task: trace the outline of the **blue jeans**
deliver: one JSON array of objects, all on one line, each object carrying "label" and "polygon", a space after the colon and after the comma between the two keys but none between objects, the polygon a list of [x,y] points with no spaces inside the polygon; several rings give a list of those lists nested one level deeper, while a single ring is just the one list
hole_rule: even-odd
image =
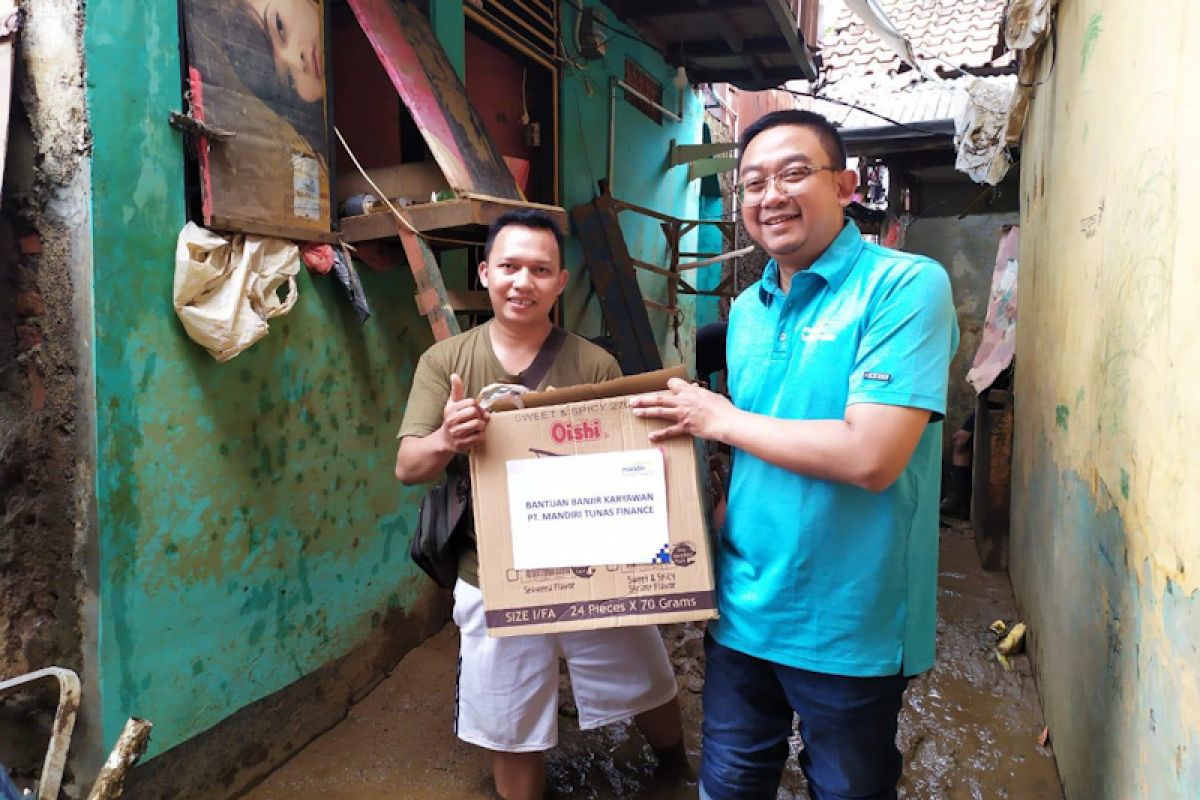
[{"label": "blue jeans", "polygon": [[723,646],[706,635],[705,646],[707,662],[703,696],[701,796],[707,800],[774,800],[787,757],[794,710],[800,719],[800,732],[804,745],[798,762],[808,781],[811,800],[894,800],[903,760],[895,745],[897,718],[907,680],[903,675],[862,678],[830,675],[798,669],[759,659]]}]

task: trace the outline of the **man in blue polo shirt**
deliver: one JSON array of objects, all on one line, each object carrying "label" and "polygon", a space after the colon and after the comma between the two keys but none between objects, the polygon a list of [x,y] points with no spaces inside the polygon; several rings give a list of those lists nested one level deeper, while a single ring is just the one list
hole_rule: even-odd
[{"label": "man in blue polo shirt", "polygon": [[635,413],[672,421],[655,439],[684,433],[728,443],[735,451],[726,520],[717,548],[717,588],[721,619],[708,627],[700,797],[715,800],[774,799],[786,758],[793,711],[799,716],[804,748],[799,757],[814,800],[895,798],[902,760],[895,746],[897,717],[908,678],[932,667],[934,655],[940,461],[948,366],[959,339],[948,274],[936,261],[866,243],[844,212],[858,184],[838,133],[823,117],[805,111],[784,111],[768,115],[745,130],[740,146],[740,196],[744,222],[751,237],[772,257],[761,280],[737,298],[730,313],[727,349],[729,400],[682,381],[673,381],[670,395],[633,398]]}]

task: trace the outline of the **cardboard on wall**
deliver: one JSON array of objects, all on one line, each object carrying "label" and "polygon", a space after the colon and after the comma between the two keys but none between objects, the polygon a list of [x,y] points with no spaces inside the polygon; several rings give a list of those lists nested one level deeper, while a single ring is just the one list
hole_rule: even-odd
[{"label": "cardboard on wall", "polygon": [[[682,367],[604,382],[523,395],[520,410],[505,402],[495,405],[484,441],[471,450],[470,464],[480,580],[489,635],[504,636],[702,620],[716,617],[713,572],[694,441],[686,435],[652,446],[647,434],[667,423],[635,417],[627,405],[628,395],[664,390],[670,377],[687,377]],[[514,568],[513,530],[508,481],[508,461],[629,451],[632,471],[638,469],[636,451],[661,451],[665,481],[667,540],[641,564],[588,564],[519,570]],[[540,493],[544,501],[524,499],[530,519],[549,518],[567,536],[572,525],[561,523],[560,515],[609,515],[613,532],[653,504],[647,497],[609,490],[588,492],[564,481],[562,486],[548,485]]]}]

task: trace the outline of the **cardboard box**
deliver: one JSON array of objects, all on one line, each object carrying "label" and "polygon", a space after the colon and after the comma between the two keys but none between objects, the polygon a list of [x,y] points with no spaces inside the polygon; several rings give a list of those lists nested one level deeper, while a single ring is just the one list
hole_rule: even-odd
[{"label": "cardboard box", "polygon": [[[656,446],[648,442],[648,433],[666,423],[634,417],[627,404],[627,396],[665,389],[669,377],[687,377],[682,367],[595,384],[523,395],[523,410],[506,403],[495,406],[484,441],[471,450],[470,465],[481,583],[489,635],[504,636],[702,620],[716,617],[713,571],[694,440],[683,435]],[[553,531],[563,534],[563,548],[581,547],[579,540],[569,540],[574,527],[602,528],[616,540],[650,517],[651,506],[657,501],[655,521],[661,524],[661,506],[665,498],[667,541],[640,564],[590,564],[517,569],[514,560],[513,511],[510,507],[509,462],[602,453],[626,455],[531,465],[519,464],[512,469],[569,472],[568,467],[589,467],[594,461],[631,461],[631,466],[620,467],[621,477],[639,481],[642,461],[665,473],[665,497],[597,490],[590,497],[574,488],[553,500],[565,481],[543,480],[533,489],[524,484],[515,494],[539,491],[552,500],[523,500],[533,527],[552,517]],[[525,519],[519,517],[518,546],[527,562],[531,557]],[[603,471],[597,485],[610,486],[613,478]],[[584,547],[620,546],[589,540]],[[573,551],[558,554],[567,559]]]}]

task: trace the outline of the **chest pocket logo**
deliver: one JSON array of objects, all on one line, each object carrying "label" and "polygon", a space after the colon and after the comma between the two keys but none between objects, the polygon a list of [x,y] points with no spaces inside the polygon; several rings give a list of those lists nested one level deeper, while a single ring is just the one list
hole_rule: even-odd
[{"label": "chest pocket logo", "polygon": [[823,342],[834,341],[836,337],[838,327],[836,323],[831,323],[828,319],[817,323],[811,326],[803,326],[801,333],[801,337],[804,342]]}]

